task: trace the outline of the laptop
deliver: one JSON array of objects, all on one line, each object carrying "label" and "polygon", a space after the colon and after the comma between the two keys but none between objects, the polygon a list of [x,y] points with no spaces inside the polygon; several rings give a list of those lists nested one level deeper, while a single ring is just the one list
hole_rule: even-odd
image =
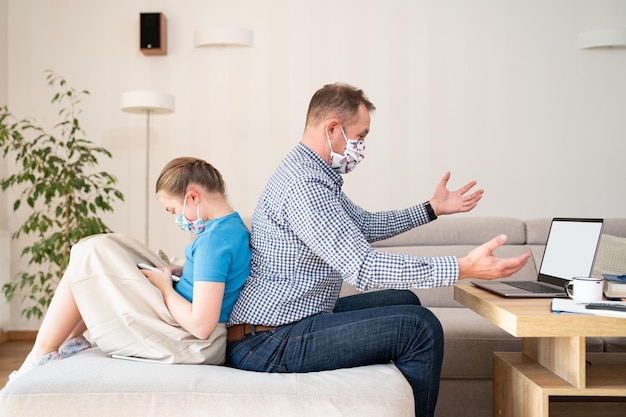
[{"label": "laptop", "polygon": [[537,281],[473,281],[473,285],[506,297],[533,298],[540,297],[544,298],[567,297],[564,287],[573,277],[582,276],[590,276],[593,266],[603,226],[603,219],[559,218],[554,218],[551,223],[544,253],[538,275]]}]

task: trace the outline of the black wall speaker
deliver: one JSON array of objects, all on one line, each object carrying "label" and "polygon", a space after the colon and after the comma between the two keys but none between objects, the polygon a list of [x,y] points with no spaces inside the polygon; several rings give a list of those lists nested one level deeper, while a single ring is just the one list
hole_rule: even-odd
[{"label": "black wall speaker", "polygon": [[140,13],[140,48],[141,52],[147,55],[165,55],[167,50],[166,45],[166,21],[165,16],[161,13]]}]

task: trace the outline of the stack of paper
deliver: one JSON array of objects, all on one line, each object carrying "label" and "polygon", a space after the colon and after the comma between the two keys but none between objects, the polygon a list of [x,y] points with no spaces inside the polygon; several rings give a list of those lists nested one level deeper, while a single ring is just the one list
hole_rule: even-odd
[{"label": "stack of paper", "polygon": [[[605,310],[587,309],[586,306],[589,303],[576,303],[573,299],[555,298],[552,301],[551,308],[554,313],[570,313],[579,314],[596,315],[616,317],[626,318],[626,312],[611,310]],[[605,300],[601,303],[624,305],[626,305],[626,302],[616,301],[607,301]]]}]

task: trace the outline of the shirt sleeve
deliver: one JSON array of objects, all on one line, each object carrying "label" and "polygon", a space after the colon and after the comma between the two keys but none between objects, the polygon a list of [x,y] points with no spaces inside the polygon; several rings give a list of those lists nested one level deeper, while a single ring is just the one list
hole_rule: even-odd
[{"label": "shirt sleeve", "polygon": [[[346,209],[343,195],[322,182],[310,179],[305,182],[296,183],[288,198],[289,202],[284,205],[288,222],[300,240],[313,252],[341,275],[342,279],[352,284],[361,291],[374,288],[392,288],[403,289],[417,287],[429,287],[453,284],[458,278],[458,263],[455,257],[443,257],[425,258],[384,252],[373,249],[357,224]],[[396,230],[390,227],[382,227],[386,233],[375,233],[378,238]],[[400,222],[402,226],[410,228],[410,222]],[[371,224],[373,217],[366,221]]]},{"label": "shirt sleeve", "polygon": [[194,281],[222,282],[226,282],[232,259],[232,254],[231,245],[218,235],[206,236],[201,235],[197,238],[199,241],[194,254],[194,266],[193,277]]},{"label": "shirt sleeve", "polygon": [[424,204],[417,205],[401,210],[381,211],[372,213],[365,210],[355,204],[343,194],[341,201],[341,205],[362,233],[368,242],[373,242],[386,239],[407,231],[415,227],[428,223],[430,220]]}]

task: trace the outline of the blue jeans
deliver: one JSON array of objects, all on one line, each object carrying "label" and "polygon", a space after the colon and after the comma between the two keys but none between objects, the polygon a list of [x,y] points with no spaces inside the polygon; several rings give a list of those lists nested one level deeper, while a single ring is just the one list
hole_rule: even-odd
[{"label": "blue jeans", "polygon": [[241,340],[228,344],[227,353],[230,362],[235,368],[264,372],[301,373],[385,363],[393,361],[408,381],[413,390],[416,416],[433,416],[438,394],[441,365],[443,357],[443,333],[440,323],[431,311],[421,306],[418,297],[410,291],[384,290],[340,298],[333,313],[311,316],[291,324],[280,326],[273,330],[250,334]]}]

